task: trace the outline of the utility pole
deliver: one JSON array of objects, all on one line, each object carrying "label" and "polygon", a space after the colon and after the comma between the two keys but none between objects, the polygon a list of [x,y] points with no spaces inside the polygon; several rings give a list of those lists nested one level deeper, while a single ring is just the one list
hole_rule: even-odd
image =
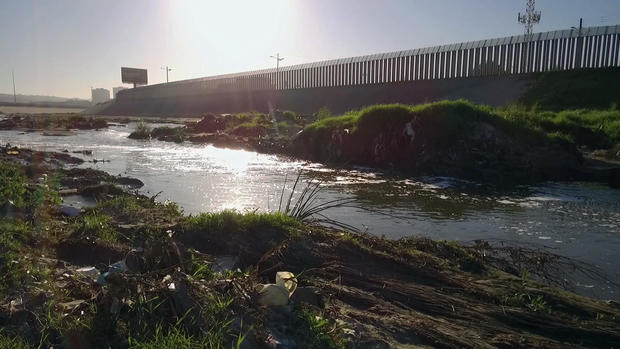
[{"label": "utility pole", "polygon": [[526,12],[523,16],[519,11],[518,18],[518,22],[524,25],[525,29],[525,33],[526,57],[522,64],[523,64],[522,68],[525,72],[529,72],[531,65],[533,61],[533,46],[532,42],[533,34],[533,29],[534,25],[540,22],[541,16],[541,12],[535,10],[535,0],[527,0],[526,8]]},{"label": "utility pole", "polygon": [[15,105],[17,103],[16,100],[16,94],[15,83],[14,74],[14,70],[12,70],[12,77],[13,87],[14,97],[14,101]]},{"label": "utility pole", "polygon": [[164,67],[161,67],[161,69],[166,71],[166,83],[170,82],[169,81],[169,77],[168,73],[173,70],[171,69],[173,68],[169,68],[168,66]]},{"label": "utility pole", "polygon": [[525,35],[529,38],[533,33],[533,29],[534,25],[539,23],[541,18],[541,12],[535,10],[535,0],[527,0],[526,12],[523,16],[520,12],[518,15],[518,21],[525,26]]},{"label": "utility pole", "polygon": [[272,58],[276,60],[276,89],[279,89],[279,62],[285,59],[279,56],[279,54],[278,52],[276,56],[270,56],[270,58]]}]

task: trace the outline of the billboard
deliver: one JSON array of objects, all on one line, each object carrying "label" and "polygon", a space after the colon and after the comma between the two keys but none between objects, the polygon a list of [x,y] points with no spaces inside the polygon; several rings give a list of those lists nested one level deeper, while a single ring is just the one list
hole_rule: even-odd
[{"label": "billboard", "polygon": [[145,85],[148,83],[147,76],[147,69],[130,68],[126,67],[121,67],[121,78],[123,83],[129,83],[137,85]]}]

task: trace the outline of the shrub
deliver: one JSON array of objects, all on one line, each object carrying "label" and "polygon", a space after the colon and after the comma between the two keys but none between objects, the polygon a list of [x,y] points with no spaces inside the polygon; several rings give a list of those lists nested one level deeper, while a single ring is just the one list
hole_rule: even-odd
[{"label": "shrub", "polygon": [[136,126],[136,129],[127,137],[134,139],[150,139],[151,137],[151,129],[145,124],[143,120],[140,120]]}]

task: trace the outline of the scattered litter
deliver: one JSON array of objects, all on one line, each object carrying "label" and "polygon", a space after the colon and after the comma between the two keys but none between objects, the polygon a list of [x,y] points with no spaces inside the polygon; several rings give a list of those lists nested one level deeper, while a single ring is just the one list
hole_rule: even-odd
[{"label": "scattered litter", "polygon": [[78,194],[78,189],[61,189],[63,190],[58,190],[58,194],[62,196]]},{"label": "scattered litter", "polygon": [[76,272],[79,274],[93,278],[96,278],[100,276],[100,271],[98,270],[94,267],[90,266],[91,267],[85,267],[77,269]]},{"label": "scattered litter", "polygon": [[77,308],[83,304],[84,302],[85,304],[85,300],[74,300],[74,301],[62,303],[59,303],[59,304],[63,311],[71,311]]},{"label": "scattered litter", "polygon": [[82,213],[80,209],[70,206],[64,205],[60,205],[59,208],[60,213],[66,216],[71,217],[76,217],[80,215]]},{"label": "scattered litter", "polygon": [[128,271],[129,270],[125,262],[125,260],[122,260],[110,265],[109,269],[98,277],[96,281],[98,284],[102,285],[106,283],[106,278],[111,275],[117,273],[124,273]]},{"label": "scattered litter", "polygon": [[283,286],[274,284],[267,284],[265,285],[258,285],[257,287],[259,296],[258,297],[257,302],[262,305],[267,306],[282,306],[287,304],[289,300],[289,293],[288,289]]},{"label": "scattered litter", "polygon": [[257,285],[256,290],[259,295],[257,300],[259,304],[267,306],[282,306],[288,304],[289,299],[297,287],[297,281],[293,273],[285,271],[276,272],[275,284]]},{"label": "scattered litter", "polygon": [[288,291],[289,293],[289,297],[294,293],[296,288],[297,288],[297,280],[294,275],[293,273],[285,271],[280,271],[276,273],[275,282],[275,284],[281,286],[285,287]]}]

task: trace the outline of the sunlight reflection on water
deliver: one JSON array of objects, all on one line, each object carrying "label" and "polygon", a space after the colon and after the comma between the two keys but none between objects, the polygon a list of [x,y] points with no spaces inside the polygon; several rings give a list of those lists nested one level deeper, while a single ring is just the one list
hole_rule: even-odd
[{"label": "sunlight reflection on water", "polygon": [[84,163],[81,167],[94,167],[111,173],[137,177],[145,183],[142,192],[150,196],[162,191],[158,199],[175,201],[189,214],[227,209],[268,211],[276,209],[286,177],[289,189],[301,168],[322,183],[321,200],[332,200],[336,198],[355,198],[355,205],[328,211],[328,217],[362,228],[367,226],[370,232],[392,238],[415,235],[422,235],[437,239],[468,241],[478,239],[515,241],[524,244],[552,247],[555,252],[594,263],[614,274],[620,267],[616,252],[620,249],[620,191],[592,183],[549,183],[539,186],[522,188],[510,193],[496,193],[486,190],[475,183],[442,177],[409,178],[388,176],[362,168],[343,171],[312,163],[247,151],[216,148],[212,146],[131,140],[126,137],[133,127],[127,127],[113,127],[104,131],[79,131],[72,137],[48,137],[35,133],[23,134],[13,131],[0,131],[0,141],[43,150],[94,150],[93,157],[78,155],[88,161],[94,158],[110,160],[104,163]]}]

